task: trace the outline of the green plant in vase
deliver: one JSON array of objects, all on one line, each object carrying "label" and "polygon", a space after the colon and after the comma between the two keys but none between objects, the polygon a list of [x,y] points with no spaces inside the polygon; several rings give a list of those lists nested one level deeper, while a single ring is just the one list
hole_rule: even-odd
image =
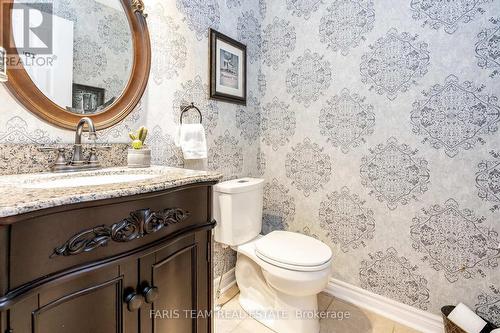
[{"label": "green plant in vase", "polygon": [[141,126],[137,131],[129,133],[129,137],[133,140],[131,144],[133,149],[143,149],[145,146],[145,141],[147,137],[148,133],[148,129],[145,126]]},{"label": "green plant in vase", "polygon": [[148,131],[147,127],[141,126],[138,130],[130,133],[129,134],[130,139],[132,140],[131,145],[132,148],[128,150],[127,162],[129,167],[140,168],[149,167],[151,163],[151,150],[146,147],[145,142],[147,137]]}]

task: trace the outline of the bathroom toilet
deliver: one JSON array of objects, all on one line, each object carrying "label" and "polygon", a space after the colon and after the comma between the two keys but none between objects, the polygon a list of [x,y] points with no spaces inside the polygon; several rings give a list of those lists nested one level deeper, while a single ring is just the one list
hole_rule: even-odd
[{"label": "bathroom toilet", "polygon": [[214,186],[213,211],[217,224],[215,231],[215,240],[232,248],[237,251],[236,278],[240,292],[239,301],[242,308],[255,319],[278,333],[319,333],[319,324],[317,296],[326,286],[331,275],[332,251],[327,245],[318,240],[298,233],[282,231],[274,231],[264,236],[260,235],[262,224],[263,194],[264,179],[243,178],[220,183]]}]

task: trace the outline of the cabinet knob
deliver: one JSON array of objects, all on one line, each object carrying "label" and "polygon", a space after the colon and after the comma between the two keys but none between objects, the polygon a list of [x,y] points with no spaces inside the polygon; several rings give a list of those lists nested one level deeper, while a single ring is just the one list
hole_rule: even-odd
[{"label": "cabinet knob", "polygon": [[127,309],[131,312],[137,311],[143,304],[144,303],[144,299],[143,295],[139,294],[138,295],[135,291],[131,291],[125,298],[125,302],[127,303]]},{"label": "cabinet knob", "polygon": [[143,295],[146,302],[147,303],[152,303],[157,299],[159,295],[158,288],[153,286],[145,285],[142,290],[142,295]]}]

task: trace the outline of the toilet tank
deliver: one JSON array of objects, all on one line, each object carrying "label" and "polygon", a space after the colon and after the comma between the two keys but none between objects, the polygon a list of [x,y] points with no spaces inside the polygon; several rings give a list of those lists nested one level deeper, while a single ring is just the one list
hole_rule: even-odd
[{"label": "toilet tank", "polygon": [[264,183],[264,179],[246,178],[242,178],[219,183],[213,187],[213,214],[214,218],[217,222],[215,229],[215,239],[217,242],[231,246],[235,246],[243,244],[255,238],[260,234],[262,226],[263,193]]}]

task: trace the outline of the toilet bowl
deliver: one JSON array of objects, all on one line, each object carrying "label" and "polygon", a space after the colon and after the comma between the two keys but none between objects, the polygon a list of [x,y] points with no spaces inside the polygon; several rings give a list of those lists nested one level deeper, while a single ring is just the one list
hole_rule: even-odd
[{"label": "toilet bowl", "polygon": [[278,333],[314,333],[319,332],[317,294],[324,290],[331,275],[331,255],[326,262],[316,266],[305,266],[301,267],[296,264],[292,270],[289,263],[280,263],[276,261],[272,264],[257,254],[256,246],[259,242],[267,237],[274,239],[275,233],[282,233],[283,243],[286,237],[290,237],[290,241],[296,240],[295,235],[309,237],[293,233],[276,231],[264,236],[260,236],[249,242],[237,247],[236,278],[240,291],[239,302],[243,309],[255,319]]},{"label": "toilet bowl", "polygon": [[215,232],[216,241],[230,246],[237,252],[236,279],[240,291],[239,302],[243,309],[256,320],[278,333],[319,333],[319,326],[317,296],[326,286],[331,275],[332,251],[327,245],[311,237],[292,232],[274,231],[264,236],[260,235],[262,218],[263,179],[244,178],[217,184],[214,188],[214,217],[218,223]]}]

